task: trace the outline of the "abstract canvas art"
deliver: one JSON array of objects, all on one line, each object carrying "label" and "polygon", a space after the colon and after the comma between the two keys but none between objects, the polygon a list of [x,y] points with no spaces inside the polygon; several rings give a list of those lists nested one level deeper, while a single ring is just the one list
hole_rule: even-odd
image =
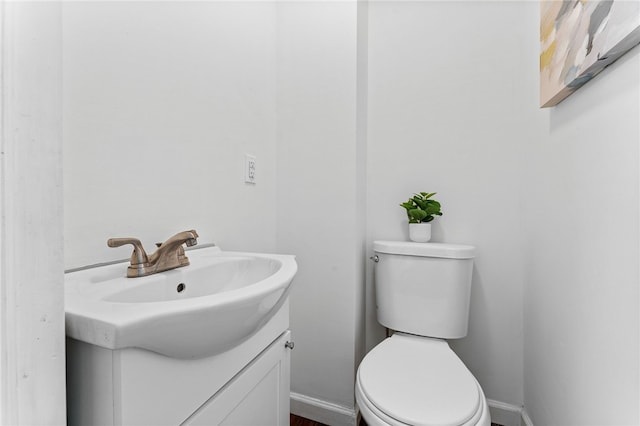
[{"label": "abstract canvas art", "polygon": [[540,39],[541,43],[540,58],[540,107],[550,107],[556,105],[578,89],[606,67],[615,61],[640,42],[640,0],[556,0],[541,2]]}]

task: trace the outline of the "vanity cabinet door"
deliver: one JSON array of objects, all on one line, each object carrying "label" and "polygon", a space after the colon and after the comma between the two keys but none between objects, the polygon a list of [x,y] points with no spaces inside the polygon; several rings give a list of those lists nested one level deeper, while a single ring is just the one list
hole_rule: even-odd
[{"label": "vanity cabinet door", "polygon": [[290,364],[290,349],[284,345],[290,341],[290,331],[286,331],[221,389],[214,395],[182,424],[192,426],[232,425],[255,426],[280,426],[289,425]]}]

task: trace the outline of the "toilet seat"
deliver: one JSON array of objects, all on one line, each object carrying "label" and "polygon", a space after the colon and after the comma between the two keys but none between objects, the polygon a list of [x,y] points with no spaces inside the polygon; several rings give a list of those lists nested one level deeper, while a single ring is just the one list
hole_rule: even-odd
[{"label": "toilet seat", "polygon": [[356,397],[360,408],[368,424],[428,426],[434,425],[447,426],[490,424],[484,393],[473,376],[444,340],[397,333],[375,347],[364,359],[358,369],[356,388]]}]

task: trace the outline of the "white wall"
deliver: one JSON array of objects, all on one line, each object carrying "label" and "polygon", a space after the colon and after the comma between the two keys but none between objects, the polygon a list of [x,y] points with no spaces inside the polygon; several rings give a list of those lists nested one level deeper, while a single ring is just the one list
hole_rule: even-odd
[{"label": "white wall", "polygon": [[[637,47],[552,110],[528,111],[537,131],[526,136],[526,197],[523,204],[523,219],[527,230],[525,235],[526,281],[524,297],[524,385],[525,407],[535,425],[640,425],[640,373],[639,232],[640,51]],[[526,31],[531,33],[537,29],[537,10],[533,7]],[[537,94],[522,100],[524,105],[535,105]],[[537,40],[531,40],[527,50],[537,50]],[[535,78],[534,72],[529,72],[526,78]],[[531,69],[538,63],[532,58]]]},{"label": "white wall", "polygon": [[[521,249],[523,238],[520,208],[523,196],[521,189],[524,137],[529,127],[522,114],[523,103],[535,89],[535,82],[522,79],[526,65],[523,50],[528,28],[523,27],[527,11],[518,4],[510,2],[372,2],[369,6],[368,196],[369,248],[375,239],[407,240],[406,212],[398,205],[416,191],[438,192],[436,198],[442,203],[444,215],[434,222],[433,241],[474,244],[477,248],[473,280],[469,332],[466,338],[452,342],[453,348],[478,379],[488,398],[519,406],[523,403],[522,352],[522,298],[524,270]],[[372,346],[382,338],[381,329],[376,325],[374,303],[370,290],[367,305],[367,346]],[[370,277],[366,286],[371,289]]]},{"label": "white wall", "polygon": [[0,330],[0,423],[4,425],[59,425],[65,423],[64,293],[62,239],[62,178],[61,161],[62,137],[61,92],[62,88],[61,41],[61,10],[59,2],[8,2],[0,1],[0,25],[2,32],[0,43]]},{"label": "white wall", "polygon": [[[451,345],[479,380],[489,398],[518,406],[524,403],[535,424],[638,423],[638,164],[639,70],[637,49],[553,110],[537,109],[538,4],[534,2],[370,2],[368,20],[361,3],[349,2],[64,3],[64,110],[65,260],[66,268],[127,257],[128,249],[108,249],[104,241],[111,236],[139,236],[146,246],[192,226],[200,231],[202,242],[213,241],[225,248],[296,253],[300,267],[292,294],[292,326],[296,348],[292,355],[292,390],[315,416],[333,410],[332,424],[349,423],[353,414],[353,379],[361,354],[364,272],[367,268],[367,347],[382,339],[371,300],[371,264],[362,265],[374,239],[406,239],[405,216],[398,204],[417,190],[437,191],[445,214],[435,222],[434,240],[477,245],[469,335]],[[244,152],[258,156],[258,185],[246,185],[241,178]],[[600,194],[597,202],[589,199],[594,189]]]},{"label": "white wall", "polygon": [[[278,210],[277,219],[278,251],[296,253],[299,269],[291,295],[291,322],[296,348],[292,355],[292,412],[331,424],[355,424],[354,409],[354,377],[361,354],[362,326],[364,211],[358,182],[364,182],[364,160],[357,158],[364,141],[357,140],[359,120],[357,116],[357,2],[283,2],[278,4],[278,101],[277,116],[278,152]],[[324,417],[333,411],[338,414],[334,417]]]},{"label": "white wall", "polygon": [[[65,257],[67,268],[129,257],[131,247],[111,249],[106,246],[106,239],[117,236],[139,237],[149,252],[159,242],[180,231],[194,228],[199,231],[201,243],[214,241],[226,250],[274,251],[276,229],[275,110],[276,97],[275,4],[271,2],[67,2],[63,4]],[[244,184],[244,153],[257,156],[257,185]]]}]

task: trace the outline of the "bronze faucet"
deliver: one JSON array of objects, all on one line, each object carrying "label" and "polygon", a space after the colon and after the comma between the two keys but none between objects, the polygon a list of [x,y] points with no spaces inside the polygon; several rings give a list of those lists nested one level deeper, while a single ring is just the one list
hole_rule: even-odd
[{"label": "bronze faucet", "polygon": [[196,245],[198,235],[195,230],[191,230],[181,232],[171,237],[163,243],[157,243],[157,250],[148,257],[139,239],[133,238],[112,238],[107,241],[108,247],[118,247],[127,244],[133,244],[133,252],[130,259],[130,265],[127,270],[127,277],[141,277],[168,270],[189,265],[189,259],[186,257],[183,245],[192,246]]}]

